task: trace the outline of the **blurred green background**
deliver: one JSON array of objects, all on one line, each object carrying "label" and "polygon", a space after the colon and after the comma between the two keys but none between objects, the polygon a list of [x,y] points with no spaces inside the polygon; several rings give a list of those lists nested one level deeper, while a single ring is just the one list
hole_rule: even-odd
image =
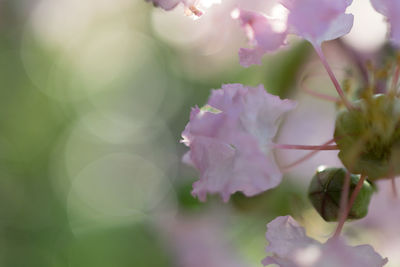
[{"label": "blurred green background", "polygon": [[[201,246],[201,236],[190,237],[199,229],[212,233],[207,227],[217,228],[222,240],[215,253],[227,244],[229,251],[221,252],[221,256],[232,253],[238,266],[259,266],[264,255],[265,239],[265,224],[275,216],[289,214],[301,215],[309,206],[302,187],[286,179],[281,187],[254,198],[245,198],[237,193],[229,204],[222,204],[218,197],[210,197],[206,204],[200,203],[190,195],[192,181],[196,181],[196,171],[181,164],[181,157],[187,149],[179,143],[180,135],[189,118],[190,106],[205,104],[211,88],[220,88],[221,84],[238,82],[253,86],[263,83],[270,92],[285,97],[290,97],[300,70],[312,52],[307,43],[295,43],[290,48],[268,57],[262,67],[241,68],[238,63],[237,49],[245,44],[245,37],[235,22],[224,21],[228,36],[204,35],[207,20],[193,22],[175,11],[168,14],[140,0],[24,0],[2,0],[0,6],[0,267],[63,267],[184,266],[224,266],[216,264],[191,265],[179,254],[186,237]],[[201,252],[219,242],[213,242],[202,248],[192,247],[206,258],[214,258]],[[196,225],[208,217],[204,225]]]}]

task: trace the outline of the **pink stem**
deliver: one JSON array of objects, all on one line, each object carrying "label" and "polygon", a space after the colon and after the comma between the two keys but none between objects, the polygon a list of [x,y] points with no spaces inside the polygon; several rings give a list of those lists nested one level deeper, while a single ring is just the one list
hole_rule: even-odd
[{"label": "pink stem", "polygon": [[310,89],[306,86],[303,84],[301,87],[302,90],[307,93],[317,98],[318,98],[332,102],[338,102],[338,99],[335,97],[331,96],[321,93],[316,92]]},{"label": "pink stem", "polygon": [[[345,222],[356,199],[362,187],[365,180],[366,180],[366,176],[365,175],[361,175],[361,177],[352,193],[344,214],[341,217],[333,237],[335,238],[339,236],[343,228]],[[345,195],[346,199],[348,196],[347,194],[347,196]]]},{"label": "pink stem", "polygon": [[[287,172],[291,170],[294,167],[300,164],[309,159],[313,156],[319,152],[321,151],[319,150],[315,150],[308,153],[304,156],[292,163],[282,167],[283,172]],[[328,145],[334,142],[336,140],[332,139],[323,144],[323,146]]]},{"label": "pink stem", "polygon": [[316,150],[308,153],[303,157],[288,165],[282,167],[282,171],[284,172],[288,172],[289,171],[294,167],[300,164],[309,159],[319,152],[320,152],[320,150]]},{"label": "pink stem", "polygon": [[347,99],[340,85],[335,76],[326,59],[324,55],[320,46],[314,45],[314,47],[319,57],[329,76],[335,87],[337,92],[342,100],[344,104],[348,110],[352,110],[354,108],[353,107],[349,101]]},{"label": "pink stem", "polygon": [[301,145],[283,144],[274,144],[274,147],[280,149],[284,149],[303,150],[338,150],[338,146],[336,145]]}]

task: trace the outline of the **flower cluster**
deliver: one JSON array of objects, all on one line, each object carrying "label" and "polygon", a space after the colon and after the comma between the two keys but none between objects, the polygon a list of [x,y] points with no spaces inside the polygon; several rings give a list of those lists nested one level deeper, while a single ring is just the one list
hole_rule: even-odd
[{"label": "flower cluster", "polygon": [[[318,171],[310,186],[310,199],[322,217],[328,221],[339,221],[333,237],[323,244],[306,236],[303,228],[289,216],[277,218],[268,224],[267,239],[269,243],[267,251],[270,255],[263,260],[263,265],[276,264],[283,267],[326,266],[380,267],[388,263],[368,245],[351,247],[339,236],[347,218],[358,219],[366,215],[371,196],[374,192],[372,184],[377,179],[393,179],[400,174],[400,95],[397,90],[400,77],[400,58],[393,69],[385,69],[387,84],[378,96],[376,80],[372,79],[358,92],[356,101],[351,102],[330,67],[322,50],[322,42],[336,39],[350,32],[353,24],[353,15],[346,13],[346,9],[352,4],[352,0],[278,0],[279,16],[268,16],[263,13],[236,8],[228,13],[236,19],[247,35],[251,48],[240,48],[239,53],[240,64],[245,67],[255,64],[262,64],[263,55],[277,50],[287,44],[287,36],[292,33],[310,42],[318,55],[340,98],[341,109],[337,117],[333,139],[322,145],[310,146],[283,144],[275,144],[274,140],[283,116],[295,108],[296,103],[288,99],[281,99],[266,92],[263,86],[247,87],[240,84],[227,84],[212,92],[207,104],[201,108],[196,107],[192,109],[189,122],[182,134],[182,142],[191,149],[184,157],[184,162],[193,166],[199,171],[199,180],[194,183],[192,195],[205,202],[207,194],[219,194],[226,203],[232,194],[239,191],[250,197],[277,186],[281,182],[282,172],[276,163],[273,154],[273,149],[339,150],[339,157],[346,168],[333,168],[328,171]],[[400,45],[400,0],[371,0],[373,7],[388,19],[391,41],[394,47]],[[195,15],[202,15],[198,8],[202,0],[150,0],[167,11],[181,3]],[[326,205],[326,198],[330,198],[330,205]]]}]

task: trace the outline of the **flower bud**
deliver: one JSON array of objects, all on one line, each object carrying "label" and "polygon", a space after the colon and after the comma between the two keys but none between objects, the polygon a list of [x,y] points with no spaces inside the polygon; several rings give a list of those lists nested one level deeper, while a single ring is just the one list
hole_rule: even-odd
[{"label": "flower bud", "polygon": [[[313,206],[325,221],[338,221],[340,214],[340,204],[343,186],[346,175],[346,170],[342,168],[329,168],[319,167],[316,173],[313,177],[309,187],[308,194],[310,200]],[[359,219],[364,217],[367,215],[369,203],[374,190],[371,184],[367,181],[365,181],[348,215],[348,219]],[[350,188],[348,198],[349,199],[357,184],[361,176],[350,174]]]},{"label": "flower bud", "polygon": [[338,156],[347,169],[352,173],[361,174],[365,175],[371,180],[375,180],[395,176],[400,174],[400,99],[391,95],[383,95],[379,94],[359,100],[353,103],[354,109],[350,110],[345,110],[338,114],[336,120],[334,137],[340,151]]}]

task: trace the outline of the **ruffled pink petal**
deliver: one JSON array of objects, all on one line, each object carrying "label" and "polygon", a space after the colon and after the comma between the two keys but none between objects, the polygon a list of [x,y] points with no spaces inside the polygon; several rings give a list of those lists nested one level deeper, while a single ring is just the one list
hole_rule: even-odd
[{"label": "ruffled pink petal", "polygon": [[244,67],[249,67],[252,65],[262,65],[262,58],[263,56],[266,52],[262,49],[258,47],[252,49],[248,48],[241,48],[239,51],[239,63]]},{"label": "ruffled pink petal", "polygon": [[[239,54],[240,64],[246,68],[253,64],[261,65],[261,58],[265,53],[274,51],[284,45],[288,33],[296,34],[309,41],[314,45],[319,46],[324,42],[338,38],[350,32],[353,25],[354,16],[350,14],[346,14],[346,9],[352,2],[352,0],[280,0],[280,3],[288,10],[288,14],[287,18],[272,18],[256,12],[246,11],[238,9],[232,12],[232,17],[239,20],[241,25],[245,30],[250,43],[253,47],[250,49],[240,49]],[[282,27],[276,27],[277,25],[284,26],[282,31]]]},{"label": "ruffled pink petal", "polygon": [[200,179],[193,184],[193,189],[192,194],[197,197],[202,201],[206,201],[206,193],[219,193],[225,203],[227,202],[232,194],[238,191],[242,192],[247,196],[252,196],[269,189],[275,187],[280,183],[282,175],[272,158],[267,158],[259,149],[256,142],[250,137],[243,137],[243,140],[236,140],[235,144],[240,146],[237,147],[220,142],[214,139],[203,137],[197,137],[193,142],[191,148],[191,158],[200,173]]},{"label": "ruffled pink petal", "polygon": [[222,89],[212,91],[207,105],[203,109],[193,108],[190,120],[182,134],[182,142],[190,147],[190,154],[186,154],[184,160],[197,168],[200,174],[200,179],[193,184],[192,194],[204,202],[208,193],[215,194],[220,194],[224,201],[228,201],[231,194],[241,190],[246,196],[252,196],[276,186],[280,183],[282,176],[271,151],[272,140],[276,134],[280,118],[287,112],[295,107],[295,102],[288,100],[283,100],[266,92],[263,86],[255,87],[245,87],[240,84],[222,85]]},{"label": "ruffled pink petal", "polygon": [[257,87],[248,89],[248,93],[243,98],[243,111],[240,115],[240,121],[244,128],[257,139],[261,147],[266,147],[271,141],[277,133],[279,121],[282,117],[282,115],[294,109],[298,105],[294,101],[287,99],[282,100],[277,96],[265,93],[265,88],[261,85]]},{"label": "ruffled pink petal", "polygon": [[177,267],[249,267],[249,261],[243,258],[236,247],[226,235],[226,215],[219,210],[215,212],[210,211],[205,214],[198,215],[194,214],[185,215],[179,214],[173,218],[157,217],[156,223],[168,245],[168,249],[174,257],[172,266]]},{"label": "ruffled pink petal", "polygon": [[299,225],[292,217],[288,216],[282,216],[277,218],[268,224],[267,227],[266,239],[268,240],[269,244],[266,251],[274,254],[282,258],[286,258],[290,256],[295,250],[309,246],[319,244],[318,242],[306,236],[304,228]]},{"label": "ruffled pink petal", "polygon": [[320,259],[316,262],[314,266],[322,266],[329,264],[333,266],[342,266],[365,267],[380,267],[385,265],[388,261],[387,259],[383,259],[370,245],[350,246],[346,245],[342,240],[336,239],[331,239],[323,245],[321,249],[322,251]]},{"label": "ruffled pink petal", "polygon": [[387,17],[388,21],[390,25],[390,32],[391,40],[395,45],[400,46],[400,1],[394,0],[371,0],[371,2],[376,11]]},{"label": "ruffled pink petal", "polygon": [[249,40],[249,43],[254,47],[251,49],[241,49],[239,53],[240,63],[243,67],[248,67],[253,64],[261,64],[261,58],[265,53],[274,51],[285,44],[285,40],[287,35],[286,31],[280,31],[274,28],[274,23],[277,23],[276,19],[269,18],[261,13],[237,9],[232,12],[232,18],[239,20],[241,25],[244,29]]},{"label": "ruffled pink petal", "polygon": [[351,14],[344,16],[346,9],[351,3],[353,1],[347,0],[282,0],[279,2],[289,10],[288,21],[289,32],[293,33],[302,37],[315,45],[321,45],[322,42],[335,39],[346,34],[351,30],[353,23],[353,17]]},{"label": "ruffled pink petal", "polygon": [[328,240],[326,243],[322,244],[306,236],[304,228],[299,225],[295,220],[289,216],[286,216],[277,218],[267,225],[268,229],[266,235],[269,244],[265,252],[274,254],[264,259],[262,263],[266,266],[270,264],[276,264],[282,267],[298,267],[302,266],[315,267],[341,266],[364,267],[382,267],[387,263],[387,259],[383,259],[371,246],[367,245],[356,246],[354,247],[349,246],[343,241],[337,238]]},{"label": "ruffled pink petal", "polygon": [[330,25],[324,33],[320,35],[318,39],[316,39],[316,43],[317,45],[321,45],[323,41],[328,41],[336,39],[349,33],[353,25],[354,20],[354,16],[351,14],[340,14],[340,15],[335,18],[335,19],[331,21]]}]

